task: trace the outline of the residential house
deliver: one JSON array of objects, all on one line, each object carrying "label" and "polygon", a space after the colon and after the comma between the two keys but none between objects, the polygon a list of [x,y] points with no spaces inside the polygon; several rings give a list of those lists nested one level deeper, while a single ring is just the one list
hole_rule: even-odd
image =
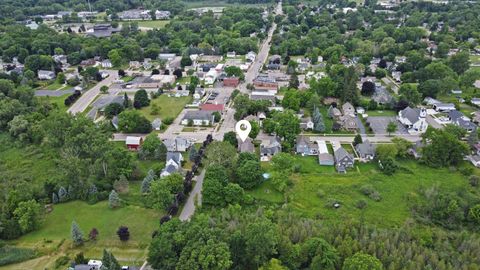
[{"label": "residential house", "polygon": [[169,61],[173,60],[176,56],[176,54],[174,53],[161,53],[158,55],[158,59],[161,60]]},{"label": "residential house", "polygon": [[399,111],[397,118],[398,121],[407,129],[410,134],[419,134],[423,133],[427,130],[428,124],[426,120],[426,108],[414,108],[408,107],[403,110]]},{"label": "residential house", "polygon": [[155,88],[157,89],[167,84],[174,85],[176,79],[175,75],[164,75],[159,74],[155,75],[151,75],[150,77],[143,77],[135,79],[137,88],[145,88],[143,89],[151,88]]},{"label": "residential house", "polygon": [[472,104],[478,106],[480,106],[480,98],[472,98],[471,101]]},{"label": "residential house", "polygon": [[354,159],[353,155],[347,152],[343,147],[339,147],[334,153],[335,163],[336,168],[339,173],[346,173],[347,168],[352,168],[354,165]]},{"label": "residential house", "polygon": [[474,152],[476,155],[480,155],[480,142],[477,142],[477,143],[473,145]]},{"label": "residential house", "polygon": [[238,148],[237,148],[240,153],[248,152],[249,153],[254,153],[255,151],[255,147],[251,138],[248,138],[244,141],[238,139]]},{"label": "residential house", "polygon": [[334,159],[333,155],[330,154],[328,150],[328,148],[325,141],[317,141],[318,149],[318,151],[319,165],[328,166],[333,166],[335,162]]},{"label": "residential house", "polygon": [[212,125],[214,122],[214,116],[211,111],[187,111],[183,118],[181,122],[182,125],[188,125],[191,123],[195,126],[205,126]]},{"label": "residential house", "polygon": [[158,131],[161,129],[162,123],[161,119],[159,118],[157,118],[153,120],[151,124],[152,125],[152,129]]},{"label": "residential house", "polygon": [[430,97],[425,97],[425,99],[423,101],[424,104],[432,106],[435,104],[437,104],[442,103],[438,100]]},{"label": "residential house", "polygon": [[332,105],[331,105],[328,110],[328,116],[333,119],[339,119],[342,115],[341,111],[336,107],[335,107]]},{"label": "residential house", "polygon": [[372,160],[375,158],[376,148],[372,143],[367,140],[364,142],[356,145],[355,148],[360,158],[360,161],[367,162]]},{"label": "residential house", "polygon": [[347,102],[342,105],[342,107],[343,115],[347,116],[347,115],[351,116],[355,116],[355,110],[354,106],[351,103]]},{"label": "residential house", "polygon": [[297,137],[296,146],[296,153],[302,155],[302,156],[317,155],[318,153],[318,148],[314,143],[310,142],[308,138],[300,135],[300,136]]},{"label": "residential house", "polygon": [[181,162],[183,161],[183,157],[181,153],[179,152],[167,152],[166,159],[166,163],[164,169],[161,171],[160,176],[162,178],[170,175],[174,173],[182,171],[181,170]]},{"label": "residential house", "polygon": [[227,52],[226,55],[227,58],[235,58],[236,56],[236,52],[234,51],[230,52]]},{"label": "residential house", "polygon": [[268,62],[270,64],[276,64],[280,65],[281,63],[281,56],[279,55],[273,55],[269,57]]},{"label": "residential house", "polygon": [[57,63],[61,64],[63,66],[67,66],[68,64],[68,60],[66,55],[54,55],[53,58],[53,60]]},{"label": "residential house", "polygon": [[245,57],[247,63],[248,62],[254,62],[256,58],[256,56],[257,56],[255,52],[251,51],[247,53]]},{"label": "residential house", "polygon": [[480,80],[476,80],[473,84],[475,88],[480,88]]},{"label": "residential house", "polygon": [[143,65],[138,61],[130,61],[129,64],[129,68],[132,69],[138,69]]},{"label": "residential house", "polygon": [[344,129],[350,131],[354,131],[358,128],[357,123],[356,117],[352,116],[349,113],[348,115],[344,115],[342,118],[341,124]]},{"label": "residential house", "polygon": [[101,62],[101,66],[104,68],[112,68],[113,65],[112,64],[110,60],[108,59],[106,59]]},{"label": "residential house", "polygon": [[365,109],[362,107],[357,107],[356,110],[357,114],[365,114]]},{"label": "residential house", "polygon": [[393,71],[392,74],[392,78],[398,83],[402,82],[401,81],[401,78],[402,72],[398,71]]},{"label": "residential house", "polygon": [[152,68],[151,58],[145,58],[143,62],[142,63],[143,68],[146,70],[148,70]]},{"label": "residential house", "polygon": [[55,79],[55,73],[53,71],[43,70],[39,70],[38,73],[38,79],[41,80],[51,80]]},{"label": "residential house", "polygon": [[143,138],[141,137],[131,136],[127,136],[126,139],[126,145],[128,149],[128,150],[137,151],[140,147],[143,142]]},{"label": "residential house", "polygon": [[278,137],[274,136],[267,143],[263,142],[261,143],[260,148],[260,157],[261,161],[270,161],[273,156],[281,152],[282,148],[280,140]]},{"label": "residential house", "polygon": [[470,115],[472,115],[472,122],[477,123],[475,124],[480,124],[480,111],[475,111],[477,112],[474,112]]},{"label": "residential house", "polygon": [[188,149],[192,144],[190,141],[184,138],[180,137],[177,137],[173,139],[165,139],[163,142],[169,152],[186,152]]},{"label": "residential house", "polygon": [[448,117],[452,124],[453,124],[460,127],[468,132],[471,132],[477,129],[477,126],[473,123],[471,122],[469,118],[465,116],[462,112],[455,110],[453,110],[448,113]]},{"label": "residential house", "polygon": [[204,62],[217,63],[223,61],[223,56],[219,55],[200,55],[197,60],[199,61],[197,62]]},{"label": "residential house", "polygon": [[473,156],[468,156],[468,158],[472,164],[476,167],[480,167],[480,155],[471,155]]},{"label": "residential house", "polygon": [[92,59],[88,59],[81,61],[80,66],[85,67],[90,66],[94,66],[96,63],[95,59],[91,58]]},{"label": "residential house", "polygon": [[304,130],[313,130],[314,128],[314,124],[311,117],[300,118],[300,128]]},{"label": "residential house", "polygon": [[456,104],[450,103],[437,103],[433,105],[433,109],[437,111],[438,112],[448,112],[454,110],[456,110],[455,105]]},{"label": "residential house", "polygon": [[103,264],[102,261],[98,260],[89,260],[87,264],[76,264],[73,269],[76,270],[99,270],[101,269]]}]

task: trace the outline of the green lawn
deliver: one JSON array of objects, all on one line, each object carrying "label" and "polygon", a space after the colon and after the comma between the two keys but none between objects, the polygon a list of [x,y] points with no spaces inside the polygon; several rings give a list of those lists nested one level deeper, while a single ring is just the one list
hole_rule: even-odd
[{"label": "green lawn", "polygon": [[[292,175],[293,185],[286,191],[285,196],[288,200],[288,208],[304,216],[313,218],[317,217],[328,222],[342,220],[351,218],[356,219],[364,218],[366,222],[384,227],[391,227],[400,226],[411,216],[407,201],[409,197],[415,196],[421,187],[429,187],[437,184],[448,189],[454,189],[466,185],[468,179],[458,172],[452,172],[447,169],[433,169],[409,160],[398,162],[404,169],[391,176],[387,176],[377,170],[377,165],[373,163],[364,164],[356,163],[355,168],[349,170],[347,174],[338,174],[332,166],[318,166],[317,157],[296,157],[301,165],[300,172]],[[271,183],[267,182],[248,193],[258,200],[276,204],[280,208],[284,202],[284,194],[275,191]],[[377,202],[362,194],[359,189],[366,184],[373,186],[381,195],[382,200]],[[361,210],[356,207],[356,203],[362,199],[367,202],[367,207]],[[337,210],[331,207],[331,201],[339,201],[341,205]],[[269,171],[269,166],[264,166],[265,171]]]},{"label": "green lawn", "polygon": [[374,111],[366,111],[366,114],[369,116],[378,116],[393,117],[397,115],[395,111],[389,110],[376,110]]},{"label": "green lawn", "polygon": [[[133,22],[137,22],[139,27],[154,28],[162,28],[166,26],[169,22],[169,20],[156,20],[154,21],[150,20],[146,20],[144,21],[132,21]],[[125,23],[129,23],[130,21],[121,21],[120,24]]]},{"label": "green lawn", "polygon": [[[4,269],[43,269],[54,262],[56,258],[62,255],[66,255],[72,258],[78,252],[83,252],[87,258],[101,258],[103,249],[106,248],[112,251],[119,261],[132,263],[140,265],[145,258],[147,248],[151,239],[151,233],[157,228],[159,219],[162,215],[161,212],[132,205],[113,210],[109,208],[106,201],[91,205],[81,201],[75,201],[56,205],[51,213],[47,214],[41,228],[10,243],[20,247],[31,247],[37,249],[41,255],[45,255],[31,261],[27,261],[17,265],[10,265]],[[84,237],[88,239],[88,232],[95,227],[99,232],[97,240],[93,242],[86,242],[83,246],[75,248],[71,243],[70,233],[71,223],[75,219],[84,233]],[[130,240],[124,243],[119,240],[116,231],[122,225],[128,227],[130,232]],[[137,192],[134,187],[133,193]]]},{"label": "green lawn", "polygon": [[60,110],[66,112],[68,108],[64,103],[65,99],[69,96],[69,94],[65,94],[65,95],[57,97],[52,97],[48,96],[42,97],[37,97],[41,100],[45,100],[53,105]]},{"label": "green lawn", "polygon": [[[154,120],[156,118],[164,119],[170,117],[176,118],[181,111],[182,111],[186,104],[187,104],[191,101],[191,97],[178,97],[180,98],[173,97],[169,97],[166,95],[161,95],[161,96],[151,101],[150,106],[142,108],[141,112],[144,116],[150,120]],[[151,115],[151,108],[154,103],[159,107],[159,115]]]}]

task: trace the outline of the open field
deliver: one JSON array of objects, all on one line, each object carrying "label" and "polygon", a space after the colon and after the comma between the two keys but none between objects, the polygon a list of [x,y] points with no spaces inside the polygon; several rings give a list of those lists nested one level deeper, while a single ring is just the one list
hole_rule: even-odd
[{"label": "open field", "polygon": [[69,94],[64,94],[66,95],[55,97],[46,96],[44,97],[38,97],[40,100],[44,100],[52,104],[61,111],[66,112],[68,108],[65,104],[64,105],[65,100]]},{"label": "open field", "polygon": [[[452,190],[466,185],[467,178],[458,172],[453,172],[446,168],[435,169],[421,165],[414,161],[407,160],[398,162],[404,168],[392,176],[387,176],[377,170],[376,164],[372,163],[364,164],[356,163],[355,168],[351,169],[344,175],[336,173],[333,166],[318,166],[317,157],[296,157],[301,165],[300,172],[291,176],[293,184],[285,194],[290,209],[304,216],[323,219],[328,222],[349,219],[364,219],[366,222],[384,227],[393,227],[401,225],[411,216],[408,204],[408,199],[415,196],[420,188],[436,185],[446,189]],[[254,190],[248,193],[261,201],[280,205],[283,201],[283,194],[274,190],[271,183],[266,182]],[[365,185],[369,185],[379,192],[382,199],[377,202],[361,193],[360,188]],[[367,206],[362,210],[357,208],[356,203],[360,200],[367,201]],[[339,202],[341,206],[337,209],[332,207],[333,202]],[[478,174],[478,169],[474,172]]]},{"label": "open field", "polygon": [[[10,243],[19,247],[35,248],[43,256],[20,264],[0,267],[0,269],[41,269],[52,264],[59,256],[66,255],[73,258],[78,252],[83,252],[87,258],[101,258],[103,249],[107,249],[113,252],[119,261],[128,262],[132,264],[140,265],[145,257],[147,248],[151,238],[151,234],[158,225],[158,221],[162,213],[158,211],[131,205],[113,210],[109,208],[106,201],[92,205],[79,201],[57,204],[51,213],[47,214],[41,228]],[[84,238],[88,238],[89,231],[93,228],[97,228],[99,234],[96,241],[88,241],[83,246],[73,248],[70,236],[70,228],[73,220],[78,223],[84,234]],[[130,232],[130,240],[123,244],[119,239],[115,231],[122,225],[128,227]],[[131,194],[137,193],[135,184]]]},{"label": "open field", "polygon": [[139,28],[140,27],[151,28],[157,28],[157,29],[165,27],[169,22],[169,20],[136,20],[134,21],[119,21],[119,24],[134,22],[138,23]]},{"label": "open field", "polygon": [[[186,6],[186,7],[190,9],[192,8],[213,7],[230,7],[239,5],[240,4],[233,3],[229,3],[225,1],[217,0],[203,0],[199,1],[182,1]],[[267,4],[262,3],[260,4],[241,4],[241,6],[251,6],[258,7],[267,6]]]},{"label": "open field", "polygon": [[[170,117],[174,118],[178,116],[178,114],[182,111],[186,104],[191,101],[191,97],[178,97],[180,98],[173,97],[169,97],[166,95],[162,95],[157,98],[150,101],[150,105],[141,109],[140,111],[147,119],[152,120],[156,118],[164,119]],[[151,115],[151,109],[153,104],[157,105],[159,109],[159,115]]]},{"label": "open field", "polygon": [[382,110],[370,111],[370,110],[365,113],[369,116],[384,116],[393,117],[397,115],[397,113],[395,111],[391,110]]}]

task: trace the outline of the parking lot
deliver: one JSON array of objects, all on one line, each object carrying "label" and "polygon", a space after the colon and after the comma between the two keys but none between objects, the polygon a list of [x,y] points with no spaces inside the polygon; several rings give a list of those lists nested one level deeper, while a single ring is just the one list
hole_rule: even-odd
[{"label": "parking lot", "polygon": [[206,103],[217,104],[227,104],[234,89],[228,88],[216,88],[212,89],[207,89],[209,95],[207,100]]},{"label": "parking lot", "polygon": [[395,117],[394,117],[373,116],[375,117],[369,117],[367,118],[367,122],[375,134],[388,134],[387,130],[386,132],[387,127],[390,122],[395,122],[397,125],[397,130],[394,134],[408,134],[408,132],[405,128],[401,123],[397,121]]}]

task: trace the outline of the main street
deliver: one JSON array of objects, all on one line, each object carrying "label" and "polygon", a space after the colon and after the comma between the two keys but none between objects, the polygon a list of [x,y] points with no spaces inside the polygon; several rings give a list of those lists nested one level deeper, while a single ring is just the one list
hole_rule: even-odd
[{"label": "main street", "polygon": [[98,83],[93,87],[82,94],[80,98],[66,111],[74,115],[85,111],[87,107],[91,104],[100,93],[100,88],[103,86],[109,86],[116,80],[118,80],[118,71],[114,70],[101,70],[106,72],[110,75]]}]

